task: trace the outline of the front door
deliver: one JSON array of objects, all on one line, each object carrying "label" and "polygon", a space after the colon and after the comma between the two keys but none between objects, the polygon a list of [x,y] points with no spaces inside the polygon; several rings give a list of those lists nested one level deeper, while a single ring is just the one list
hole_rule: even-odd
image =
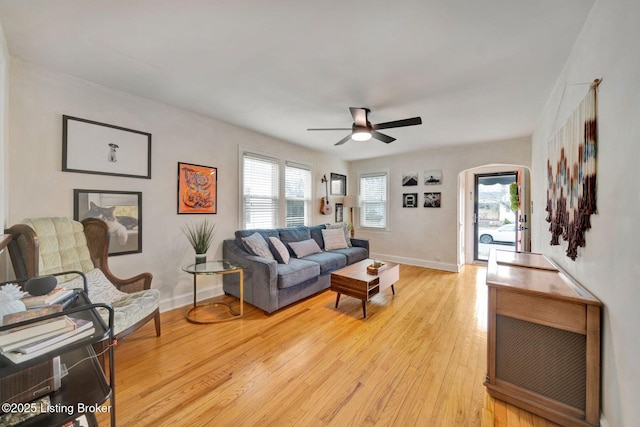
[{"label": "front door", "polygon": [[490,249],[495,248],[506,250],[515,251],[518,231],[518,222],[517,213],[511,209],[510,185],[517,182],[517,171],[509,172],[475,175],[474,233],[474,260],[487,261]]}]

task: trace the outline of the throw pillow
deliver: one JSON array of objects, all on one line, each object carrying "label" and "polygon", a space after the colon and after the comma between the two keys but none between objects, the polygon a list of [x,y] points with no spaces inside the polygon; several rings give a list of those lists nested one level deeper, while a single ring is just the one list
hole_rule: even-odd
[{"label": "throw pillow", "polygon": [[280,263],[284,264],[288,264],[290,257],[289,251],[286,247],[278,238],[274,237],[269,237],[269,242],[273,251],[276,260]]},{"label": "throw pillow", "polygon": [[316,241],[312,239],[302,241],[298,242],[290,242],[289,244],[295,254],[297,258],[301,258],[305,256],[313,254],[322,252]]},{"label": "throw pillow", "polygon": [[269,248],[267,243],[263,236],[256,232],[249,236],[241,238],[243,241],[253,254],[257,256],[269,259],[275,259]]},{"label": "throw pillow", "polygon": [[323,229],[322,232],[324,243],[325,250],[329,251],[337,249],[344,249],[348,248],[343,230],[341,229]]},{"label": "throw pillow", "polygon": [[344,231],[345,239],[346,242],[348,247],[351,247],[352,245],[350,237],[350,232],[348,228],[348,224],[344,223],[340,223],[336,224],[327,224],[326,227],[328,229],[341,229]]}]

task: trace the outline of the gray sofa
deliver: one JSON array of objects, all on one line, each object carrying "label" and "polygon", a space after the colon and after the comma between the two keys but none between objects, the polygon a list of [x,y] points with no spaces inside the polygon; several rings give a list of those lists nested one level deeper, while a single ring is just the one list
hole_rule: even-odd
[{"label": "gray sofa", "polygon": [[[244,267],[244,297],[245,301],[263,310],[267,314],[329,288],[331,272],[369,257],[369,241],[361,239],[350,239],[351,247],[326,251],[322,231],[326,225],[304,226],[270,229],[239,230],[235,232],[235,239],[228,239],[223,241],[223,257],[235,265]],[[268,242],[271,236],[278,238],[286,247],[292,256],[286,265],[276,260],[253,255],[250,249],[242,239],[257,232]],[[289,243],[305,241],[312,238],[323,251],[297,259]],[[223,275],[223,288],[225,293],[239,297],[239,275]]]}]

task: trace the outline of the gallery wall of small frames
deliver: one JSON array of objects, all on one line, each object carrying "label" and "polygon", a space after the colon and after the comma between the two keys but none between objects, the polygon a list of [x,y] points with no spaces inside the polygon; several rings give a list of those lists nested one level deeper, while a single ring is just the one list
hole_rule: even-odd
[{"label": "gallery wall of small frames", "polygon": [[[425,170],[423,173],[423,178],[421,182],[419,172],[413,171],[402,174],[402,187],[412,187],[417,186],[421,183],[426,186],[436,186],[442,184],[442,170],[438,169],[436,170]],[[426,208],[441,208],[441,192],[429,191],[424,191],[422,199],[422,206]],[[417,192],[402,193],[402,206],[405,208],[416,208],[420,206],[419,193]]]}]

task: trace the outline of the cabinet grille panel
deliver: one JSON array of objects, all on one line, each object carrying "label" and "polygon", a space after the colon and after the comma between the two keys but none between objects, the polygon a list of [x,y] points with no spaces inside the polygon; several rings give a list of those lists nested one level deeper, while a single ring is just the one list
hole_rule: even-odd
[{"label": "cabinet grille panel", "polygon": [[586,404],[586,336],[576,333],[550,327],[504,316],[497,314],[496,325],[496,378],[553,399],[584,411]]}]

